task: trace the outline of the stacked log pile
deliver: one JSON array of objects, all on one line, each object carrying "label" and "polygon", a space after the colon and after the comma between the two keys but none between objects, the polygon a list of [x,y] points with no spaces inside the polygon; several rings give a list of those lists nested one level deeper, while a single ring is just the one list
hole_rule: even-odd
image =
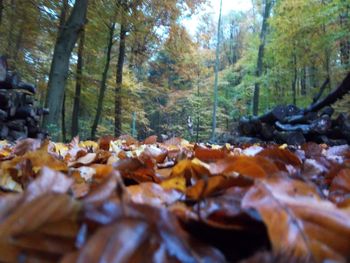
[{"label": "stacked log pile", "polygon": [[35,101],[34,96],[36,89],[34,85],[27,83],[21,81],[19,74],[8,69],[6,58],[2,56],[0,58],[0,139],[2,140],[6,139],[11,141],[23,138],[42,138],[46,136],[46,132],[39,127],[41,116],[48,113],[48,110],[44,108],[39,108],[34,106]]},{"label": "stacked log pile", "polygon": [[299,145],[308,141],[313,141],[319,143],[326,143],[330,145],[350,144],[350,117],[343,112],[337,116],[333,116],[334,111],[331,105],[341,98],[350,91],[350,72],[340,86],[330,93],[324,99],[320,100],[321,95],[329,81],[327,79],[310,106],[304,109],[300,109],[294,105],[280,105],[261,116],[249,118],[242,118],[239,124],[239,132],[245,138],[258,139],[264,141],[274,141],[278,143],[286,143],[292,145]]}]

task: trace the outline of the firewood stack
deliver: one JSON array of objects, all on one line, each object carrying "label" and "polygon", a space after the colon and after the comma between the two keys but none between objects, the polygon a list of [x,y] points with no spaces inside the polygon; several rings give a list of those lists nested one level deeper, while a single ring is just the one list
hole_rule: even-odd
[{"label": "firewood stack", "polygon": [[[286,143],[292,145],[299,145],[309,141],[313,141],[319,143],[324,143],[332,145],[350,144],[350,116],[344,113],[342,113],[337,116],[333,116],[334,111],[331,105],[341,98],[350,91],[350,72],[340,86],[325,97],[324,99],[320,100],[321,94],[319,94],[315,97],[313,103],[308,107],[304,109],[300,109],[294,105],[280,105],[265,114],[258,117],[246,118],[242,118],[238,128],[240,133],[245,139],[250,138],[252,142],[256,139],[264,141],[274,141],[278,143]],[[328,81],[326,81],[319,91],[322,93],[324,88]]]},{"label": "firewood stack", "polygon": [[33,85],[28,83],[22,82],[19,75],[15,72],[8,69],[6,58],[4,56],[0,56],[0,139],[2,140],[6,139],[12,141],[23,138],[45,138],[47,133],[41,130],[39,123],[40,123],[41,116],[48,113],[48,109],[35,107],[34,105],[35,101],[34,96],[37,88]]}]

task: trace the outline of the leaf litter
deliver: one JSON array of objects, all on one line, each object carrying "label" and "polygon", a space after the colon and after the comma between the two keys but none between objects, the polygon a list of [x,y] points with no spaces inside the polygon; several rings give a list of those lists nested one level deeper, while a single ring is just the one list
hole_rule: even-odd
[{"label": "leaf litter", "polygon": [[243,147],[192,144],[180,138],[173,138],[160,144],[154,135],[141,142],[129,136],[113,137],[101,137],[98,142],[73,140],[68,144],[28,139],[20,141],[13,145],[5,141],[0,144],[0,262],[346,262],[350,260],[350,150],[348,145],[333,147],[308,142],[300,147],[264,145],[247,145]]}]

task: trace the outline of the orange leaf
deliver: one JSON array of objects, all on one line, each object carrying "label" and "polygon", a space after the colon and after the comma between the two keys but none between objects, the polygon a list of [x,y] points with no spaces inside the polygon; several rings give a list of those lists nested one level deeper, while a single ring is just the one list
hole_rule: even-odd
[{"label": "orange leaf", "polygon": [[350,233],[349,212],[339,209],[329,202],[321,199],[315,188],[303,182],[279,176],[260,181],[248,191],[242,202],[242,207],[246,209],[254,208],[259,212],[268,229],[269,236],[275,253],[290,253],[297,258],[310,258],[314,261],[319,262],[323,262],[327,260],[344,262],[350,250]]},{"label": "orange leaf", "polygon": [[281,149],[277,147],[271,147],[273,148],[269,148],[265,149],[259,153],[257,155],[268,159],[274,162],[277,167],[282,170],[288,171],[287,167],[285,166],[290,165],[297,168],[301,168],[302,164],[301,160],[294,154],[288,150],[286,149]]},{"label": "orange leaf", "polygon": [[147,137],[144,141],[143,144],[149,145],[150,144],[156,144],[157,142],[158,137],[155,135]]}]

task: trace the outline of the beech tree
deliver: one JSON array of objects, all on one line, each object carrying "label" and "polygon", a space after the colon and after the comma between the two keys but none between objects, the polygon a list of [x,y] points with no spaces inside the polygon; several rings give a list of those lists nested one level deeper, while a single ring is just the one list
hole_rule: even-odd
[{"label": "beech tree", "polygon": [[80,34],[80,38],[78,48],[78,54],[77,52],[78,58],[76,72],[76,85],[75,90],[74,101],[72,117],[72,122],[71,133],[72,137],[77,136],[79,133],[79,114],[80,108],[81,92],[83,81],[83,56],[84,50],[85,34],[85,30],[83,29]]},{"label": "beech tree", "polygon": [[88,2],[88,0],[76,0],[69,17],[62,28],[59,30],[57,39],[54,50],[49,77],[47,97],[45,105],[50,108],[50,112],[44,119],[44,126],[48,127],[52,126],[59,127],[59,121],[62,108],[65,87],[68,73],[70,56],[76,42],[83,27],[86,22],[86,17]]},{"label": "beech tree", "polygon": [[216,128],[216,120],[217,116],[216,115],[218,104],[218,75],[219,67],[220,59],[219,61],[220,47],[220,37],[222,13],[222,0],[220,0],[220,7],[218,24],[217,37],[216,54],[215,71],[214,90],[214,100],[213,107],[212,126],[212,134],[211,138],[213,142],[214,141],[216,140],[215,136],[216,136],[215,132]]},{"label": "beech tree", "polygon": [[260,87],[259,78],[262,76],[263,72],[263,63],[266,40],[266,36],[268,31],[268,20],[270,16],[273,1],[271,0],[264,0],[264,5],[265,5],[262,24],[260,35],[260,43],[259,47],[257,63],[256,70],[256,76],[258,79],[256,83],[255,82],[253,101],[253,115],[257,115],[259,111],[259,105]]}]

